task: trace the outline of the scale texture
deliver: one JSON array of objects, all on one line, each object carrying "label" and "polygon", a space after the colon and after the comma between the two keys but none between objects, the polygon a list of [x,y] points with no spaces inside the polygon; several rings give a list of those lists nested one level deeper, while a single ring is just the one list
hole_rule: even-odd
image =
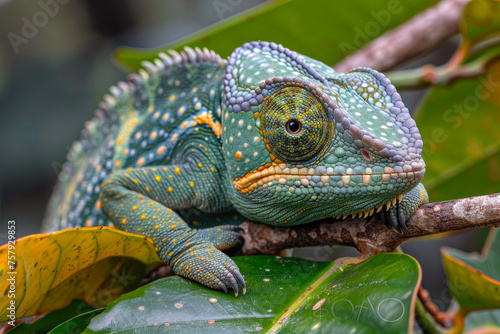
[{"label": "scale texture", "polygon": [[44,227],[45,232],[75,227],[105,225],[148,236],[154,241],[159,257],[177,273],[215,289],[239,291],[239,285],[245,290],[245,281],[234,262],[221,251],[242,243],[237,225],[246,219],[274,225],[306,224],[325,217],[369,216],[378,212],[387,225],[400,231],[406,227],[405,222],[428,197],[421,182],[426,168],[422,158],[422,140],[415,123],[394,87],[384,75],[368,68],[357,68],[346,74],[336,72],[325,64],[294,52],[274,43],[253,42],[236,49],[227,61],[212,51],[186,48],[180,53],[173,51],[160,55],[154,63],[144,62],[144,69],[112,87],[92,120],[87,123],[80,140],[73,145],[49,205]]}]

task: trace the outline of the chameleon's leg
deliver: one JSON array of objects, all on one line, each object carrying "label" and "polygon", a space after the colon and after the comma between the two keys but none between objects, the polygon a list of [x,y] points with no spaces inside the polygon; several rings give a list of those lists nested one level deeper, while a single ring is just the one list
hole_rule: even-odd
[{"label": "chameleon's leg", "polygon": [[243,230],[238,226],[246,220],[246,219],[237,212],[228,212],[213,214],[204,213],[194,208],[191,208],[187,210],[182,210],[178,213],[185,219],[189,226],[198,231],[197,238],[207,241],[211,241],[218,250],[225,250],[243,244],[244,239],[240,233]]},{"label": "chameleon's leg", "polygon": [[[206,172],[197,167],[174,165],[172,166],[149,167],[121,170],[109,175],[103,183],[102,193],[102,210],[117,227],[126,231],[142,234],[151,238],[155,243],[158,255],[166,264],[170,265],[176,274],[189,278],[212,288],[227,291],[231,287],[238,294],[238,283],[242,285],[245,293],[245,281],[236,265],[229,257],[218,250],[211,241],[202,238],[204,231],[191,229],[174,210],[193,206],[207,210],[215,210],[224,206],[226,199],[214,172]],[[216,229],[211,232],[216,236],[220,232],[223,237],[225,230],[218,231]]]},{"label": "chameleon's leg", "polygon": [[397,231],[401,233],[401,228],[407,230],[406,222],[421,205],[428,203],[428,195],[426,190],[422,183],[419,183],[416,187],[404,194],[401,202],[398,202],[386,211],[382,210],[380,212],[380,217],[388,227],[394,227]]},{"label": "chameleon's leg", "polygon": [[194,240],[201,239],[199,240],[211,241],[218,250],[225,250],[243,244],[244,240],[239,232],[243,230],[239,226],[231,225],[223,225],[215,227],[203,229],[198,229],[196,236]]}]

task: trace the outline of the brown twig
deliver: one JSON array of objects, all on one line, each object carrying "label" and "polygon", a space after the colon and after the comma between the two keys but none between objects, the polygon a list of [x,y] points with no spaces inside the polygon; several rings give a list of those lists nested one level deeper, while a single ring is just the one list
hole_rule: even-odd
[{"label": "brown twig", "polygon": [[244,244],[236,255],[274,254],[284,249],[298,247],[329,245],[346,245],[356,247],[362,254],[371,255],[392,251],[405,241],[412,238],[446,232],[471,229],[481,227],[500,227],[500,193],[495,194],[427,204],[419,208],[407,223],[408,230],[401,234],[394,230],[385,226],[377,215],[366,218],[347,219],[342,221],[331,219],[325,219],[311,224],[286,227],[277,227],[251,222],[246,222],[240,225],[243,229]]},{"label": "brown twig", "polygon": [[463,8],[470,0],[442,0],[436,5],[417,15],[410,20],[376,39],[355,53],[349,56],[333,67],[338,72],[347,72],[353,68],[360,66],[365,66],[373,68],[380,71],[385,71],[412,59],[434,48],[453,35],[457,35]]},{"label": "brown twig", "polygon": [[[398,89],[413,88],[421,87],[431,85],[449,85],[456,80],[466,78],[477,77],[485,74],[489,64],[500,58],[500,51],[495,49],[468,63],[461,65],[452,64],[453,60],[444,65],[436,67],[428,64],[418,68],[403,70],[399,70],[391,72],[384,73]],[[500,39],[495,41],[500,44]]]},{"label": "brown twig", "polygon": [[453,322],[454,314],[447,312],[440,312],[437,306],[433,303],[431,298],[429,292],[420,286],[418,290],[418,297],[426,311],[431,315],[434,320],[444,328],[450,329],[449,328],[453,327]]}]

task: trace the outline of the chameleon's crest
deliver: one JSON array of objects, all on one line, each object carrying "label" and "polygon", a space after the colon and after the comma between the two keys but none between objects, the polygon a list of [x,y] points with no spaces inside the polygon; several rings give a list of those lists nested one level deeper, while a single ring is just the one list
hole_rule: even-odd
[{"label": "chameleon's crest", "polygon": [[115,86],[110,87],[110,94],[106,94],[95,113],[95,117],[86,123],[85,127],[82,131],[82,137],[80,141],[74,143],[68,154],[67,162],[64,170],[71,171],[71,166],[78,158],[87,154],[107,140],[107,135],[113,133],[114,127],[118,124],[120,116],[129,112],[128,104],[130,98],[136,98],[135,106],[137,110],[147,111],[149,105],[153,104],[151,100],[155,96],[154,92],[148,92],[148,81],[157,81],[162,76],[171,76],[171,70],[181,66],[192,64],[215,64],[223,67],[225,64],[224,60],[216,53],[207,49],[185,47],[183,51],[178,52],[174,50],[169,50],[165,53],[159,53],[159,58],[152,63],[148,61],[141,62],[145,69],[141,69],[136,73],[129,74],[127,82],[120,82]]},{"label": "chameleon's crest", "polygon": [[250,107],[259,105],[269,93],[270,86],[285,82],[302,82],[307,86],[308,84],[330,86],[325,77],[318,73],[315,69],[320,69],[333,76],[338,75],[334,70],[321,63],[291,51],[276,43],[260,42],[245,43],[241,48],[236,49],[230,58],[226,73],[225,85],[229,111],[237,112],[244,111],[250,111]]}]

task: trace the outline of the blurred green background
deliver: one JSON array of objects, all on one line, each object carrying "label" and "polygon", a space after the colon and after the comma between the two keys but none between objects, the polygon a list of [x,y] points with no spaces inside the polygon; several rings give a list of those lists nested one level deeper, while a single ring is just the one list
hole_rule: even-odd
[{"label": "blurred green background", "polygon": [[[262,3],[262,0],[211,0],[207,1],[185,0],[150,0],[146,2],[119,0],[70,0],[58,7],[43,26],[31,32],[33,36],[13,46],[9,33],[22,34],[26,19],[30,21],[43,9],[38,1],[20,0],[0,0],[0,151],[0,227],[6,226],[7,220],[16,219],[17,237],[38,233],[45,208],[59,171],[71,143],[79,138],[84,122],[89,120],[109,86],[125,78],[126,74],[113,65],[111,55],[116,48],[123,45],[144,48],[167,44]],[[480,250],[485,234],[475,231],[455,235],[446,239],[422,240],[403,245],[404,251],[416,257],[423,267],[423,286],[430,290],[436,303],[443,309],[451,299],[445,285],[445,278],[438,249],[444,244],[468,251]],[[432,53],[406,64],[403,69],[430,63],[438,65],[445,63],[456,49],[459,39],[455,38],[444,43]],[[353,250],[338,247],[330,248],[317,248],[294,250],[294,255],[318,261],[330,261],[336,257],[356,254]],[[403,99],[410,110],[415,110],[426,93],[425,89],[401,92]],[[313,56],[323,51],[307,44],[307,36],[298,36],[294,42],[302,53]],[[352,33],[349,21],[342,13],[343,2],[338,1],[339,10],[331,13],[331,19],[344,22],[346,31]],[[335,43],[337,36],[332,34],[328,52],[340,54],[339,45]],[[6,242],[6,228],[0,231],[0,245]],[[273,29],[273,34],[280,33],[278,24]],[[311,6],[312,13],[322,9]],[[330,34],[321,30],[320,34]]]}]

